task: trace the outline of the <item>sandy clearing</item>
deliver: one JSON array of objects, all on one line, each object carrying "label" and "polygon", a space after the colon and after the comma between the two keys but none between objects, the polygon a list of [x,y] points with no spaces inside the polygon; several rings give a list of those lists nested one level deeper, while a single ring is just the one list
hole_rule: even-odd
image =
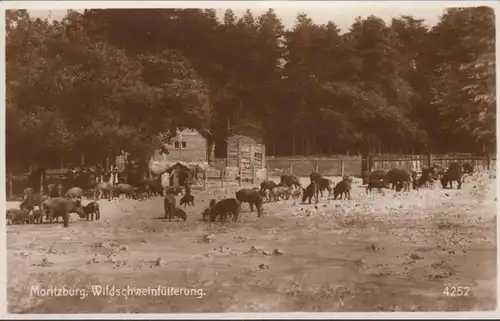
[{"label": "sandy clearing", "polygon": [[[61,224],[7,226],[8,290],[8,309],[10,313],[137,313],[188,312],[381,311],[439,311],[494,310],[496,305],[496,183],[485,174],[465,183],[462,190],[434,188],[397,194],[388,190],[383,196],[375,192],[367,196],[359,182],[355,182],[351,200],[333,201],[324,196],[318,205],[304,205],[292,200],[265,204],[265,217],[261,221],[244,203],[241,223],[207,223],[200,220],[202,210],[215,194],[218,199],[234,194],[235,187],[228,186],[221,191],[196,192],[196,207],[187,207],[188,221],[165,222],[156,218],[163,215],[162,198],[154,198],[143,202],[133,200],[101,201],[101,220],[97,222],[82,221],[74,214],[69,228],[64,229]],[[203,289],[205,296],[135,296],[123,297],[90,295],[92,285],[151,287],[165,286]],[[84,300],[74,296],[56,297],[39,297],[30,294],[30,285],[82,288],[90,293]],[[442,293],[446,286],[468,286],[468,296],[447,296]],[[15,207],[19,203],[9,202],[6,208]]]}]

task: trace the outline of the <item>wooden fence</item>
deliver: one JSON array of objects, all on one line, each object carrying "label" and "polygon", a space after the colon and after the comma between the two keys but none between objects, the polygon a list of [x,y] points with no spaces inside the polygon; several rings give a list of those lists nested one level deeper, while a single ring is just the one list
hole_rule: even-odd
[{"label": "wooden fence", "polygon": [[[288,158],[266,158],[266,168],[263,170],[252,168],[246,170],[241,168],[225,167],[225,159],[216,159],[210,163],[210,169],[207,174],[209,185],[224,187],[224,186],[241,185],[247,183],[255,185],[260,183],[263,179],[275,179],[284,174],[293,174],[300,177],[307,177],[312,172],[319,172],[326,176],[342,176],[347,173],[352,176],[361,177],[361,157],[355,157],[343,156],[345,157],[333,158],[296,159]],[[243,178],[238,181],[237,177]]]},{"label": "wooden fence", "polygon": [[233,167],[226,167],[224,162],[219,161],[221,160],[216,160],[216,162],[211,162],[209,170],[207,172],[207,181],[209,186],[213,187],[217,185],[221,187],[224,187],[236,185],[240,186],[245,183],[254,184],[267,178],[265,172],[257,168],[251,167],[247,169],[240,167],[241,168]]},{"label": "wooden fence", "polygon": [[[318,172],[328,177],[348,175],[361,178],[369,170],[387,170],[391,168],[402,167],[411,168],[420,173],[422,167],[432,164],[439,164],[446,168],[451,161],[470,162],[476,170],[496,170],[496,157],[491,158],[487,156],[477,156],[472,154],[462,155],[389,155],[371,156],[363,158],[359,156],[340,156],[333,158],[279,158],[267,157],[266,162],[266,168],[264,172],[257,169],[250,169],[250,174],[242,175],[242,169],[234,168],[226,168],[226,159],[216,159],[210,162],[210,168],[206,174],[206,184],[208,189],[213,188],[242,185],[248,183],[257,186],[264,178],[275,179],[284,174],[293,174],[300,177],[306,177],[313,172]],[[21,175],[7,175],[6,188],[8,196],[21,196],[26,185],[27,174]],[[62,173],[56,172],[46,172],[47,184],[56,182],[61,179]],[[236,177],[244,177],[238,181]]]},{"label": "wooden fence", "polygon": [[318,172],[325,176],[341,176],[348,175],[361,177],[361,157],[357,156],[343,156],[345,157],[331,158],[297,159],[286,159],[278,158],[266,160],[267,174],[269,178],[278,177],[284,174],[292,174],[301,177],[306,177],[313,172]]},{"label": "wooden fence", "polygon": [[[420,173],[422,168],[431,164],[438,164],[447,169],[450,162],[457,161],[461,163],[468,162],[472,164],[477,171],[496,169],[496,158],[490,158],[487,156],[478,156],[474,154],[442,155],[436,155],[428,154],[426,155],[374,155],[366,157],[356,156],[338,156],[334,158],[276,158],[268,157],[266,160],[266,178],[275,179],[284,174],[293,174],[300,177],[306,177],[313,172],[318,172],[325,176],[340,176],[349,175],[355,177],[362,178],[367,170],[388,170],[391,168],[404,167],[413,169]],[[235,184],[238,169],[234,169],[234,173],[226,173],[222,179],[220,173],[225,169],[225,163],[224,159],[218,159],[211,163],[214,172],[209,175],[209,179],[221,181],[220,185],[229,184]],[[257,183],[265,178],[255,175],[252,183]]]},{"label": "wooden fence", "polygon": [[[18,198],[22,196],[25,188],[28,187],[28,173],[24,174],[16,175],[9,174],[6,178],[6,185],[7,199],[9,200],[13,198]],[[46,174],[46,185],[48,184],[55,183],[59,182],[63,178],[58,175]]]},{"label": "wooden fence", "polygon": [[[7,199],[13,199],[22,197],[25,188],[28,187],[28,173],[17,174],[19,175],[8,174],[6,178],[6,185]],[[45,176],[45,186],[43,187],[45,191],[48,184],[55,184],[62,183],[63,185],[67,185],[66,180],[65,171],[61,169],[52,169],[46,171]],[[93,177],[91,175],[89,181],[78,185],[91,185],[90,179]]]},{"label": "wooden fence", "polygon": [[451,162],[458,161],[456,162],[463,163],[468,162],[474,166],[474,168],[480,171],[496,169],[496,158],[492,158],[488,156],[464,155],[436,155],[429,154],[425,155],[412,155],[390,156],[376,156],[368,157],[368,167],[364,170],[386,170],[397,167],[402,168],[400,167],[410,168],[420,172],[423,167],[435,164],[447,168]]}]

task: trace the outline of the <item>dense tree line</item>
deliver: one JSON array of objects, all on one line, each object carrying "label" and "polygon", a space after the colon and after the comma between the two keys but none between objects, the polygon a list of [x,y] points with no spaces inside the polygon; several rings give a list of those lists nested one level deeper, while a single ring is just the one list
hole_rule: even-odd
[{"label": "dense tree line", "polygon": [[229,9],[219,21],[213,9],[125,9],[69,11],[62,21],[50,21],[31,18],[26,10],[6,11],[6,123],[7,165],[20,159],[35,158],[48,160],[62,151],[80,150],[92,155],[112,155],[124,149],[136,155],[147,156],[177,128],[196,128],[206,136],[219,154],[229,133],[242,126],[264,133],[268,155],[327,154],[331,153],[456,151],[481,152],[495,149],[495,42],[494,10],[487,7],[448,9],[434,28],[427,28],[422,21],[409,16],[394,18],[389,24],[374,16],[356,19],[348,31],[343,34],[335,23],[317,24],[303,13],[297,15],[295,26],[288,31],[272,9],[257,17],[249,10],[239,18]]}]

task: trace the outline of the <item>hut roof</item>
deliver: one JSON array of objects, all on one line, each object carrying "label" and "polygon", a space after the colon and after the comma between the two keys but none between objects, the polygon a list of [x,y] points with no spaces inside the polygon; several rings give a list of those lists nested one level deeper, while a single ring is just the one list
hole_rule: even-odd
[{"label": "hut roof", "polygon": [[178,162],[173,161],[163,160],[159,161],[153,161],[152,164],[157,165],[161,165],[169,168],[170,167],[171,167],[177,163]]},{"label": "hut roof", "polygon": [[167,171],[171,166],[175,164],[175,162],[171,162],[166,160],[163,160],[159,161],[151,161],[148,166],[149,170],[155,175],[161,175]]},{"label": "hut roof", "polygon": [[188,166],[192,168],[197,168],[197,169],[205,171],[209,169],[209,165],[208,162],[192,162],[188,163]]},{"label": "hut roof", "polygon": [[240,138],[248,138],[252,140],[256,143],[263,144],[264,142],[264,140],[260,137],[256,135],[250,135],[238,134],[234,134],[230,136],[227,139],[228,143],[231,139],[232,140]]},{"label": "hut roof", "polygon": [[265,134],[265,130],[261,126],[248,122],[244,122],[246,123],[242,123],[235,125],[234,124],[231,128],[231,132],[230,137],[241,136],[245,136],[250,137],[259,142],[262,142],[263,138]]},{"label": "hut roof", "polygon": [[189,162],[177,161],[170,166],[167,171],[170,172],[173,168],[177,167],[181,167],[188,170],[200,170],[204,171],[208,169],[208,167],[209,167],[207,162]]}]

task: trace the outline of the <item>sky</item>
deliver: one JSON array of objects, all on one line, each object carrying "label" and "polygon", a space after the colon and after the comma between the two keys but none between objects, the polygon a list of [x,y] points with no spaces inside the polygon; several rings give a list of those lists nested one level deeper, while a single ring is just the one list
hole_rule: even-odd
[{"label": "sky", "polygon": [[230,7],[238,17],[244,14],[246,8],[250,8],[256,16],[264,12],[269,8],[273,7],[285,26],[289,28],[293,27],[296,15],[300,12],[304,12],[316,23],[325,23],[329,21],[335,22],[343,31],[347,31],[357,16],[366,17],[372,14],[377,16],[389,23],[393,17],[398,17],[402,15],[408,15],[418,19],[424,19],[425,24],[429,26],[435,25],[446,7],[450,7],[478,5],[478,2],[435,1],[424,1],[420,2],[408,1],[384,1],[372,2],[350,1],[331,1],[327,2],[313,1],[286,1],[261,2],[243,1],[239,2],[233,1],[172,1],[152,2],[142,1],[129,4],[125,1],[104,2],[82,1],[75,2],[65,1],[49,1],[41,4],[34,2],[25,2],[32,16],[43,18],[61,19],[65,14],[67,8],[81,11],[85,8],[103,8],[136,6],[147,7],[199,7],[222,8],[217,10],[218,17],[222,18],[225,10]]}]

